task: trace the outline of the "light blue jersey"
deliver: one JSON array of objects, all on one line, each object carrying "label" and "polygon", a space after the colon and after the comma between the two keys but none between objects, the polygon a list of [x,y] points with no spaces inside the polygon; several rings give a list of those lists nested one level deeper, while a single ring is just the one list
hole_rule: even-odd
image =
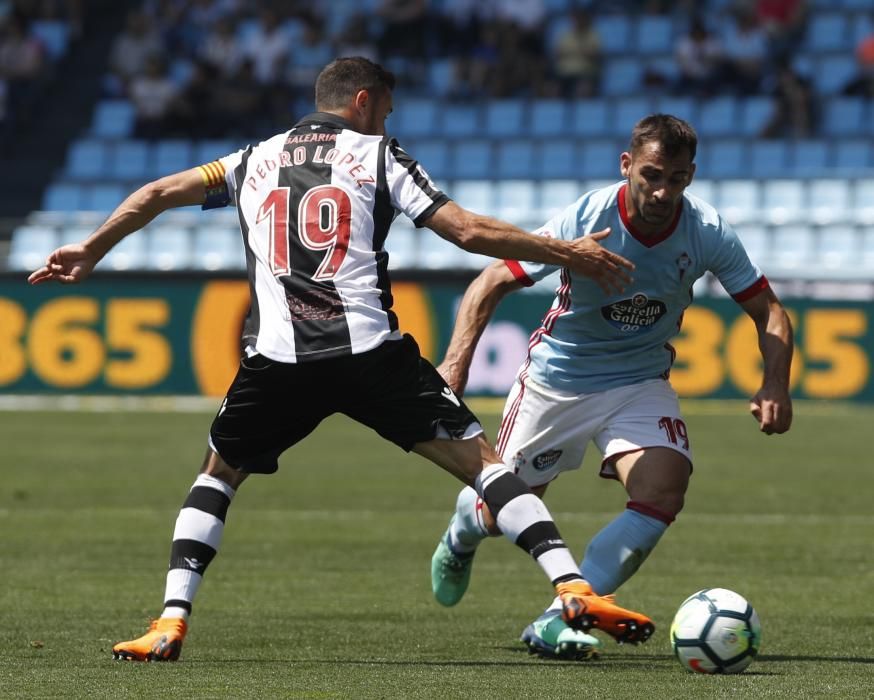
[{"label": "light blue jersey", "polygon": [[[611,233],[600,245],[636,263],[632,284],[623,294],[606,295],[594,281],[563,269],[556,297],[540,328],[531,337],[528,360],[521,371],[542,385],[575,394],[592,393],[660,377],[667,378],[675,356],[669,341],[678,334],[684,310],[692,303],[692,284],[710,270],[735,301],[747,300],[768,286],[759,268],[750,261],[736,233],[708,203],[685,193],[675,221],[663,234],[645,237],[633,230],[625,211],[624,182],[587,193],[535,233],[569,241],[610,227]],[[507,261],[508,266],[523,284],[532,284],[559,268],[553,266],[524,262]]]}]

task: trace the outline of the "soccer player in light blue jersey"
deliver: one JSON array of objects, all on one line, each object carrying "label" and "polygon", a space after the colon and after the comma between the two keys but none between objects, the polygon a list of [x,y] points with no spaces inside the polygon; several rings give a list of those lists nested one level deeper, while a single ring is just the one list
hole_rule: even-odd
[{"label": "soccer player in light blue jersey", "polygon": [[[690,437],[668,377],[675,355],[669,341],[679,333],[684,311],[692,301],[692,285],[709,270],[755,323],[764,367],[761,387],[751,400],[750,411],[765,434],[787,432],[793,416],[788,387],[793,338],[789,317],[761,271],[749,259],[736,233],[709,204],[685,192],[695,173],[696,133],[689,124],[671,115],[655,114],[642,119],[633,129],[629,150],[620,155],[621,182],[583,195],[535,233],[568,241],[595,234],[602,246],[636,264],[633,285],[622,293],[607,293],[589,280],[563,269],[554,302],[530,340],[529,352],[506,402],[497,442],[498,453],[539,496],[561,472],[579,468],[590,440],[602,454],[601,476],[618,480],[629,494],[625,510],[592,538],[581,564],[581,574],[599,595],[610,595],[635,573],[682,508],[692,468]],[[533,284],[558,268],[551,266],[504,260],[485,269],[466,291],[440,372],[458,395],[463,391],[476,344],[501,298],[511,291]],[[488,509],[472,488],[460,492],[453,517],[432,558],[432,589],[440,604],[455,605],[467,589],[475,550],[484,538],[499,533]],[[560,618],[560,602],[554,602],[521,636],[532,651],[547,656],[584,659],[599,651],[598,638],[570,628]]]}]

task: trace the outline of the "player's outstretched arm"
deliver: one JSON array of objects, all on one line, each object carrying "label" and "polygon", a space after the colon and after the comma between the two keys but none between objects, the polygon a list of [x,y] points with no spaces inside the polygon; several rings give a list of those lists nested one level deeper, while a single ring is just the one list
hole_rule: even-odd
[{"label": "player's outstretched arm", "polygon": [[162,178],[145,185],[128,196],[101,226],[84,241],[65,245],[52,252],[48,257],[45,265],[32,273],[27,280],[33,285],[49,281],[56,281],[64,284],[77,283],[87,278],[93,268],[106,254],[113,247],[126,236],[142,228],[162,212],[177,207],[202,204],[205,197],[205,188],[202,176],[197,169],[191,169]]},{"label": "player's outstretched arm", "polygon": [[483,332],[501,299],[510,292],[522,287],[504,262],[499,261],[488,266],[468,287],[459,306],[453,331],[444,359],[437,369],[456,394],[462,395],[465,389],[475,348]]},{"label": "player's outstretched arm", "polygon": [[790,429],[792,418],[792,404],[789,392],[789,376],[794,344],[791,322],[785,310],[770,287],[754,297],[740,304],[753,320],[757,328],[759,348],[764,362],[762,386],[752,398],[750,404],[750,411],[759,424],[760,430],[766,434],[783,433]]},{"label": "player's outstretched arm", "polygon": [[521,229],[503,221],[471,212],[450,201],[438,209],[424,224],[449,241],[468,251],[502,259],[522,260],[565,267],[576,273],[593,279],[606,293],[621,292],[631,280],[629,272],[634,269],[634,263],[602,247],[598,242],[609,234],[609,230],[568,241],[530,234]]}]

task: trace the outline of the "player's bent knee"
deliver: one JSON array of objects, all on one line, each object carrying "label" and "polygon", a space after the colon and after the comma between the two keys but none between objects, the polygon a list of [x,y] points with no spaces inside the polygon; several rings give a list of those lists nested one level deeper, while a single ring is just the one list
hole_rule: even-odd
[{"label": "player's bent knee", "polygon": [[209,447],[200,472],[207,474],[223,481],[236,490],[248,476],[248,472],[239,470],[227,464],[215,450]]}]

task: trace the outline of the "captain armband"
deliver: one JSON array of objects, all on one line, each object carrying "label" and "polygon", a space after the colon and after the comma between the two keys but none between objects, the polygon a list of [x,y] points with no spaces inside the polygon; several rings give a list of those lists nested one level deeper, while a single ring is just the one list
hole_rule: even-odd
[{"label": "captain armband", "polygon": [[221,161],[217,160],[197,167],[203,179],[206,193],[205,199],[202,205],[202,210],[225,207],[230,203],[230,193],[225,178],[225,168]]}]

